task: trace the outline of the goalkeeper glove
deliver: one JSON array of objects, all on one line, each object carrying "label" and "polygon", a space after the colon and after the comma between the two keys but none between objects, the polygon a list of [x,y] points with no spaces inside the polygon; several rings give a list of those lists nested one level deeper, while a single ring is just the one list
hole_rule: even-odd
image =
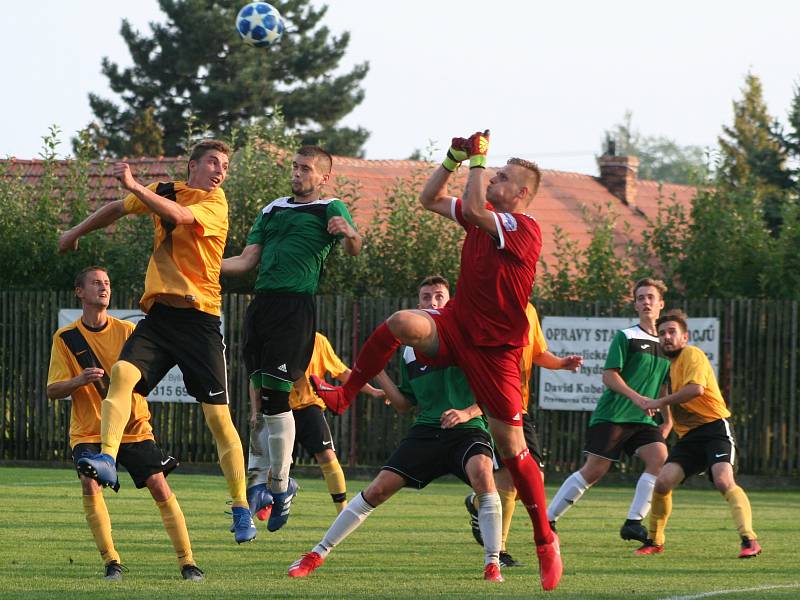
[{"label": "goalkeeper glove", "polygon": [[470,169],[475,168],[485,168],[487,160],[487,156],[489,145],[489,137],[490,133],[488,129],[483,132],[477,132],[468,138],[467,143],[467,152],[469,156],[470,164]]},{"label": "goalkeeper glove", "polygon": [[462,162],[468,158],[467,147],[467,140],[464,138],[453,138],[449,149],[447,155],[442,164],[445,169],[451,172],[455,171],[459,167]]}]

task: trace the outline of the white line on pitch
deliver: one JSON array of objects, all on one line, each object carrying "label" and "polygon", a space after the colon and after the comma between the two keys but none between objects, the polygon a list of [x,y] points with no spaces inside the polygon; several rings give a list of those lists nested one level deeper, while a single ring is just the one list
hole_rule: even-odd
[{"label": "white line on pitch", "polygon": [[794,584],[770,585],[749,588],[735,589],[711,591],[692,595],[672,596],[661,600],[693,600],[715,596],[739,593],[753,592],[777,589],[789,589],[800,588],[800,583]]}]

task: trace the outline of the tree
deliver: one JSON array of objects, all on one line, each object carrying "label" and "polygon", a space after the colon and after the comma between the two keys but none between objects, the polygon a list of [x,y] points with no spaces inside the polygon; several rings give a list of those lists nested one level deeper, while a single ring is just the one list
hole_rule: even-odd
[{"label": "tree", "polygon": [[732,125],[723,127],[723,133],[719,138],[721,158],[719,183],[733,189],[759,186],[763,208],[763,217],[773,235],[777,235],[781,225],[783,192],[793,187],[791,173],[787,166],[787,151],[780,139],[780,128],[776,120],[769,115],[763,96],[762,84],[757,76],[747,73],[742,99],[733,102],[734,119]]},{"label": "tree", "polygon": [[[161,150],[170,156],[185,153],[185,133],[191,118],[209,135],[229,137],[234,129],[249,125],[258,117],[271,116],[276,107],[281,107],[286,124],[296,132],[303,143],[320,143],[333,153],[343,155],[358,155],[369,134],[362,128],[337,127],[337,123],[363,100],[364,93],[360,85],[368,71],[368,63],[361,63],[343,74],[335,73],[349,43],[348,32],[336,37],[321,22],[328,8],[312,6],[310,0],[287,0],[279,6],[288,27],[276,48],[254,48],[242,43],[233,25],[242,0],[158,0],[166,19],[164,23],[151,23],[149,36],[134,30],[127,20],[123,20],[121,31],[135,66],[123,69],[105,57],[102,62],[102,72],[108,78],[111,90],[120,96],[121,105],[92,93],[88,97],[95,118],[94,144],[109,156],[120,156]],[[161,133],[148,137],[142,134],[149,118]]]},{"label": "tree", "polygon": [[634,156],[638,157],[640,161],[638,176],[643,179],[674,183],[689,184],[704,178],[707,174],[706,153],[702,147],[689,145],[683,147],[669,137],[644,135],[632,125],[632,111],[626,111],[622,121],[605,132],[605,139],[615,141],[616,154]]}]

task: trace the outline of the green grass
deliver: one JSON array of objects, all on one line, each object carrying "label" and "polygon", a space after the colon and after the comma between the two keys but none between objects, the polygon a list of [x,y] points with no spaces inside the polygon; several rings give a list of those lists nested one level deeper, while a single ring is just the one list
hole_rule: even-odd
[{"label": "green grass", "polygon": [[[73,471],[65,469],[2,468],[0,476],[0,598],[184,598],[469,598],[473,597],[514,598],[541,596],[527,515],[518,504],[508,550],[528,567],[506,570],[504,585],[482,582],[482,550],[472,541],[462,500],[468,489],[458,482],[436,482],[422,492],[403,491],[379,509],[327,559],[326,564],[306,580],[290,580],[285,568],[320,539],[335,514],[322,480],[304,478],[288,526],[271,535],[260,522],[257,541],[237,547],[228,531],[230,518],[224,514],[225,483],[220,476],[174,474],[169,480],[186,514],[196,560],[208,579],[198,585],[181,580],[172,549],[161,525],[158,511],[146,491],[136,491],[124,473],[119,495],[106,492],[117,548],[130,570],[120,584],[100,580],[102,565],[83,517],[79,485]],[[757,588],[761,590],[722,595],[724,599],[800,598],[800,565],[795,544],[800,537],[799,492],[749,492],[764,553],[754,560],[737,560],[738,541],[725,500],[714,490],[676,490],[665,554],[649,557],[634,557],[635,543],[622,543],[617,534],[632,494],[632,488],[599,485],[559,523],[565,571],[560,587],[547,598],[664,598],[722,590]],[[351,494],[364,486],[364,481],[350,481]]]}]

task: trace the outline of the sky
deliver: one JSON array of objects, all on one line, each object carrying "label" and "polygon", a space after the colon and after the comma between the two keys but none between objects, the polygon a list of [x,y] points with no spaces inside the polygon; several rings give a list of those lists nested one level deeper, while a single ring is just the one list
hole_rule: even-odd
[{"label": "sky", "polygon": [[[683,145],[714,146],[723,126],[732,122],[732,102],[739,97],[747,71],[760,76],[771,115],[784,121],[800,74],[796,27],[800,20],[800,2],[761,1],[675,0],[671,2],[618,1],[462,0],[451,2],[431,0],[312,0],[316,6],[329,5],[324,22],[335,35],[348,30],[352,38],[342,68],[368,61],[371,69],[363,84],[365,99],[341,124],[364,127],[372,133],[365,146],[367,159],[402,159],[432,145],[442,155],[452,138],[488,128],[492,130],[490,164],[501,164],[512,155],[535,160],[544,168],[593,174],[605,132],[632,110],[634,127],[645,135],[665,135]],[[38,0],[34,3],[4,2],[0,33],[7,92],[0,94],[0,157],[37,158],[49,127],[56,123],[62,131],[59,155],[70,154],[69,138],[92,119],[87,93],[114,98],[99,68],[104,55],[124,67],[132,64],[119,30],[123,17],[145,32],[149,22],[163,20],[156,0]],[[280,52],[279,46],[262,51]]]}]

